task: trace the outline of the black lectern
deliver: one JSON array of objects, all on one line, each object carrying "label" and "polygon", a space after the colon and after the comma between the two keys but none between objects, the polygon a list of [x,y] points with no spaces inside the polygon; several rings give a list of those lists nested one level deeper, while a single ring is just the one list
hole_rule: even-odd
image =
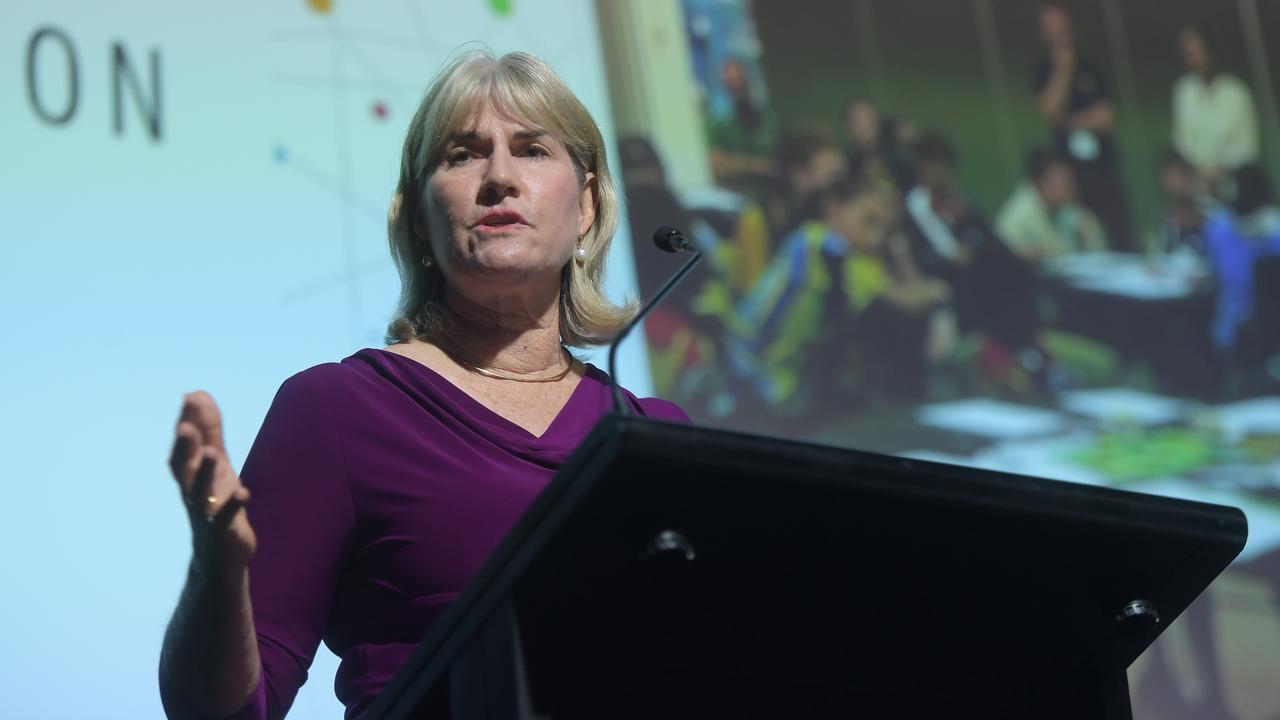
[{"label": "black lectern", "polygon": [[610,415],[596,427],[370,709],[370,718],[484,718],[867,717],[1130,718],[1126,667],[1241,551],[1247,532],[1244,514],[1234,508]]}]

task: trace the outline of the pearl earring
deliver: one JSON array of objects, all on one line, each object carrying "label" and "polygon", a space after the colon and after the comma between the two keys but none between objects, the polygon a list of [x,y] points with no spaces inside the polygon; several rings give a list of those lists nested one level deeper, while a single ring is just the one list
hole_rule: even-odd
[{"label": "pearl earring", "polygon": [[586,249],[583,247],[582,242],[583,236],[579,235],[577,239],[577,246],[575,252],[575,259],[578,264],[582,265],[586,262],[588,255]]}]

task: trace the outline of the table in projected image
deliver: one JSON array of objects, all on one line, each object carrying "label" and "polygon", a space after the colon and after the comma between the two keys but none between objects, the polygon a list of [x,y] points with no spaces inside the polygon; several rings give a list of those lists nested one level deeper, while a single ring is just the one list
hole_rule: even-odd
[{"label": "table in projected image", "polygon": [[1209,267],[1202,259],[1187,253],[1148,256],[1118,253],[1075,253],[1046,262],[1045,269],[1050,277],[1061,279],[1065,284],[1074,289],[1104,294],[1131,300],[1163,301],[1185,299],[1204,292],[1210,279]]},{"label": "table in projected image", "polygon": [[1046,262],[1041,280],[1047,325],[1053,329],[1089,338],[1114,350],[1127,371],[1149,372],[1161,387],[1186,395],[1207,397],[1217,390],[1215,364],[1210,341],[1210,328],[1214,307],[1211,275],[1204,260],[1189,254],[1153,256],[1113,253],[1079,253]]},{"label": "table in projected image", "polygon": [[1250,519],[1250,535],[1241,562],[1280,548],[1280,395],[1220,405],[1207,405],[1125,388],[1084,390],[1062,393],[1055,407],[1035,407],[984,398],[977,398],[924,406],[917,411],[915,420],[925,427],[967,437],[976,449],[968,455],[941,448],[921,448],[902,454],[916,458],[1088,484],[1113,486],[1136,491],[1241,507]]}]

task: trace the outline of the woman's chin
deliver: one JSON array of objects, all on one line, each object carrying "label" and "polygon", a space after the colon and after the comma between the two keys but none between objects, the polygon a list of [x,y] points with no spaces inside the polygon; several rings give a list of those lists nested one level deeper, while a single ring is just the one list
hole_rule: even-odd
[{"label": "woman's chin", "polygon": [[468,263],[467,273],[490,281],[533,282],[543,278],[552,278],[558,283],[560,269],[564,264],[548,263],[545,259],[528,257],[521,254],[512,255],[487,256],[474,258]]}]

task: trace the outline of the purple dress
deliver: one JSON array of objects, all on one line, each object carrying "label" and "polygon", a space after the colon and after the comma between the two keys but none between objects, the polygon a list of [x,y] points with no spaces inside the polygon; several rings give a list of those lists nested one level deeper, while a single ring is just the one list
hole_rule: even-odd
[{"label": "purple dress", "polygon": [[[277,394],[242,469],[241,478],[253,493],[247,511],[260,543],[250,566],[250,587],[263,676],[251,703],[232,718],[283,718],[305,678],[321,638],[341,660],[334,687],[348,718],[358,717],[404,663],[418,643],[601,416],[613,407],[607,375],[591,365],[557,417],[540,438],[498,415],[419,362],[384,350],[365,349],[342,361],[309,368],[286,381]],[[688,422],[687,416],[671,402],[638,399],[626,394],[637,413],[660,420]],[[161,694],[169,719],[200,718],[162,678]]]}]

